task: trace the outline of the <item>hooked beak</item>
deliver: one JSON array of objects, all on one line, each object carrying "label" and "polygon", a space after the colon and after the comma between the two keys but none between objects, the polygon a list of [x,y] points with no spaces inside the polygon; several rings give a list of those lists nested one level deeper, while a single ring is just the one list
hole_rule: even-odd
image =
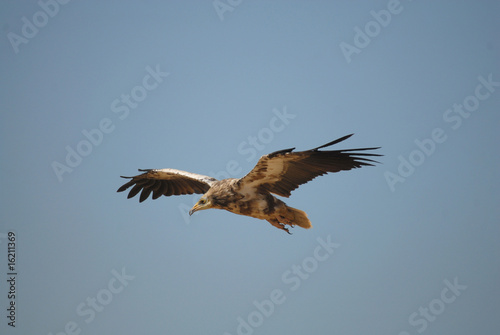
[{"label": "hooked beak", "polygon": [[191,209],[189,212],[190,217],[194,212],[196,212],[197,211],[211,208],[211,203],[209,202],[203,203],[205,204],[200,204],[200,202],[197,202]]},{"label": "hooked beak", "polygon": [[195,212],[201,209],[199,208],[198,204],[195,204],[191,209],[189,212],[190,217],[194,212]]}]

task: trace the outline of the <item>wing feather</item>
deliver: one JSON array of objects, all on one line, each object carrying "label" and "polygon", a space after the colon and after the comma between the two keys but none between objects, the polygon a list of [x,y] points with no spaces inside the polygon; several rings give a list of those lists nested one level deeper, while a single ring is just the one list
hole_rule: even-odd
[{"label": "wing feather", "polygon": [[131,177],[121,177],[132,179],[117,189],[117,192],[122,192],[132,187],[128,194],[127,198],[131,198],[135,196],[140,192],[139,202],[144,202],[152,192],[152,199],[156,199],[163,195],[167,196],[174,195],[194,194],[192,193],[202,194],[208,191],[212,185],[217,179],[207,176],[174,169],[151,169],[141,170],[142,174]]},{"label": "wing feather", "polygon": [[163,195],[162,188],[163,184],[162,182],[157,180],[153,188],[153,192],[152,199],[154,200],[158,198],[162,195]]},{"label": "wing feather", "polygon": [[142,191],[140,195],[140,202],[142,202],[148,198],[152,191],[151,187],[147,187],[145,186],[142,190]]},{"label": "wing feather", "polygon": [[245,176],[237,182],[241,187],[262,188],[272,193],[286,197],[290,196],[291,192],[303,184],[317,177],[330,172],[333,173],[341,171],[345,171],[364,166],[372,166],[378,162],[368,157],[383,156],[379,154],[367,153],[362,151],[375,150],[380,147],[340,150],[320,151],[320,149],[339,143],[353,135],[351,134],[310,150],[298,152],[293,152],[294,148],[277,151],[261,157],[255,167]]}]

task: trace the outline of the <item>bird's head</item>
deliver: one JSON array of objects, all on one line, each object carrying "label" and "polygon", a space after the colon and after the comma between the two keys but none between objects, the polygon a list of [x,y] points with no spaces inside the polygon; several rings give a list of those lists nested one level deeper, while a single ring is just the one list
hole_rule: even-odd
[{"label": "bird's head", "polygon": [[191,215],[195,212],[201,210],[209,209],[214,207],[213,200],[212,202],[211,198],[204,195],[204,196],[200,198],[198,202],[193,206],[189,212],[189,215]]}]

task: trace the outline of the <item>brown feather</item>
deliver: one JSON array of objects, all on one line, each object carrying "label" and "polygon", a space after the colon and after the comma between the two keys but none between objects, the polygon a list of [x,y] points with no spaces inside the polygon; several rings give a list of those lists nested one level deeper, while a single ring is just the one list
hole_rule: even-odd
[{"label": "brown feather", "polygon": [[132,187],[127,198],[131,198],[141,192],[139,200],[141,203],[148,198],[151,193],[153,193],[152,199],[156,199],[163,195],[168,196],[173,195],[194,194],[192,193],[202,194],[209,190],[212,184],[217,180],[214,178],[206,176],[173,169],[150,169],[146,170],[138,170],[145,172],[139,175],[131,177],[123,177],[132,179],[120,187],[116,192],[122,192]]},{"label": "brown feather", "polygon": [[256,187],[261,186],[269,192],[286,197],[290,196],[291,192],[303,184],[317,177],[325,174],[331,171],[331,173],[359,168],[363,166],[370,166],[377,162],[367,157],[382,156],[378,154],[358,152],[361,151],[374,150],[379,148],[367,148],[327,151],[320,151],[319,149],[338,143],[352,136],[348,135],[319,147],[310,150],[299,152],[293,152],[293,149],[288,149],[275,152],[261,157],[255,167],[245,176],[239,180],[240,186]]}]

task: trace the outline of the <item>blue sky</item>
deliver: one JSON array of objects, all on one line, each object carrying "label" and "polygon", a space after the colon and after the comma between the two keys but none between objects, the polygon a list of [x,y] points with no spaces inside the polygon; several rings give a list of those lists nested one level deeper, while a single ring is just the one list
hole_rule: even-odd
[{"label": "blue sky", "polygon": [[[0,24],[3,36],[0,54],[1,161],[0,262],[0,333],[5,334],[94,334],[117,333],[212,334],[450,334],[493,333],[498,330],[500,233],[498,136],[500,96],[499,2],[493,1],[196,1],[97,2],[42,0],[38,2],[0,2]],[[239,177],[250,171],[261,155],[285,148],[309,149],[350,133],[356,134],[337,148],[381,146],[381,165],[320,177],[294,191],[286,203],[307,212],[314,229],[295,228],[291,237],[263,221],[216,210],[185,215],[198,196],[162,198],[140,203],[115,190],[124,182],[119,175],[135,175],[138,168],[175,168],[208,175]],[[14,239],[15,267],[9,270],[9,238]],[[15,303],[15,328],[9,324],[10,305]]]}]

